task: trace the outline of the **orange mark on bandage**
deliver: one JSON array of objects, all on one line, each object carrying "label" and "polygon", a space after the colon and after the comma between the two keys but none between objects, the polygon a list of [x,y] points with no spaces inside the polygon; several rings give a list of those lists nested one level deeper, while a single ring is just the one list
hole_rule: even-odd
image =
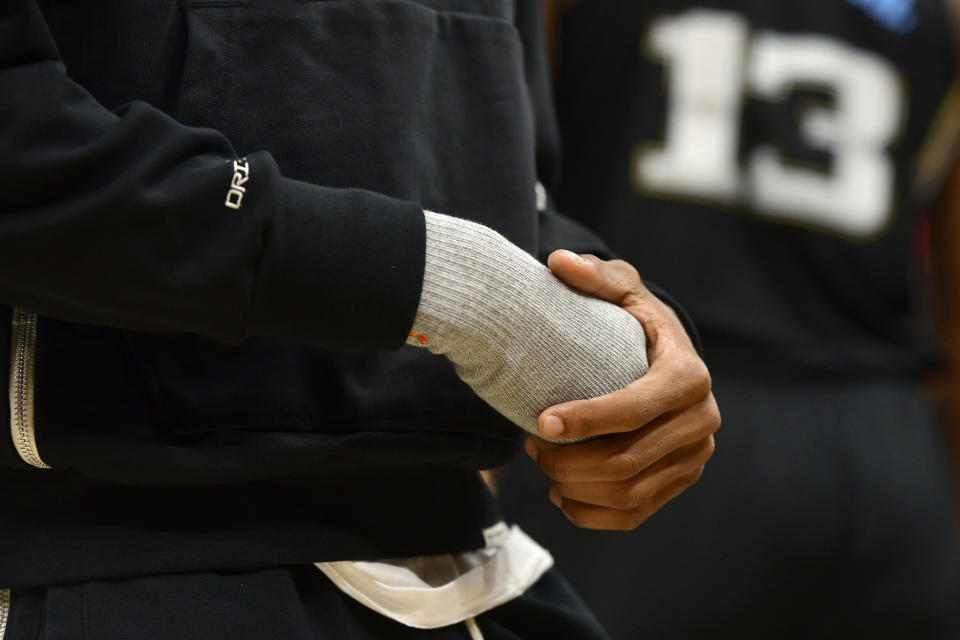
[{"label": "orange mark on bandage", "polygon": [[428,338],[422,334],[419,334],[413,331],[410,331],[409,335],[416,338],[420,343],[425,345],[428,344]]}]

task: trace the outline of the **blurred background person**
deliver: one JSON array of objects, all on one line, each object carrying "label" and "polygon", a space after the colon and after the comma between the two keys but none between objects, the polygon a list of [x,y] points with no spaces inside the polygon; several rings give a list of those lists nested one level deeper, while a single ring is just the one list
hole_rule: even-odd
[{"label": "blurred background person", "polygon": [[[710,476],[633,533],[577,531],[543,496],[568,508],[587,497],[575,483],[544,484],[528,459],[510,469],[500,490],[509,512],[550,550],[615,638],[958,638],[958,536],[946,437],[928,382],[940,370],[949,433],[954,428],[960,376],[960,255],[928,246],[955,246],[960,237],[960,171],[953,171],[960,107],[957,90],[956,10],[941,0],[669,1],[593,0],[586,2],[548,2],[548,30],[554,30],[558,118],[566,155],[557,198],[561,208],[596,230],[626,259],[686,303],[700,329],[724,420]],[[931,252],[940,289],[941,346],[938,350],[931,319]]]}]

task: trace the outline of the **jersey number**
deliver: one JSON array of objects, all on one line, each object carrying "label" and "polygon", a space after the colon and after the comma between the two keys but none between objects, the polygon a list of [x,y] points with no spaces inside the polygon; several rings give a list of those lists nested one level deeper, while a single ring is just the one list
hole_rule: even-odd
[{"label": "jersey number", "polygon": [[[662,148],[640,150],[635,159],[634,179],[644,190],[669,195],[693,197],[721,204],[742,204],[779,220],[807,224],[863,239],[883,229],[892,214],[895,179],[894,163],[886,150],[899,131],[904,101],[895,68],[877,55],[822,35],[789,35],[765,30],[752,35],[746,20],[734,13],[693,9],[683,14],[659,18],[651,25],[648,46],[667,65],[669,81],[665,139]],[[828,173],[788,163],[773,145],[761,145],[751,150],[742,169],[738,164],[739,126],[744,90],[770,103],[784,101],[798,85],[828,91],[835,97],[831,104],[808,107],[798,118],[802,140],[812,148],[829,152],[834,160]]]}]

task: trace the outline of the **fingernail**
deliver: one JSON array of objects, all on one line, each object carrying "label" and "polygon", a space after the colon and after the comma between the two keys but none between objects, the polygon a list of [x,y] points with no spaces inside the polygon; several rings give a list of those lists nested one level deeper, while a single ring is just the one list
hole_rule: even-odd
[{"label": "fingernail", "polygon": [[567,255],[577,262],[581,264],[585,262],[585,261],[580,255],[568,250],[563,250]]},{"label": "fingernail", "polygon": [[545,437],[554,438],[558,437],[563,433],[564,429],[563,421],[558,417],[554,415],[551,415],[544,418],[540,431]]},{"label": "fingernail", "polygon": [[538,459],[538,450],[531,438],[528,438],[524,445],[524,449],[528,456],[535,461],[539,460]]},{"label": "fingernail", "polygon": [[549,499],[553,504],[559,508],[562,508],[562,497],[559,491],[556,487],[551,487],[548,495]]}]

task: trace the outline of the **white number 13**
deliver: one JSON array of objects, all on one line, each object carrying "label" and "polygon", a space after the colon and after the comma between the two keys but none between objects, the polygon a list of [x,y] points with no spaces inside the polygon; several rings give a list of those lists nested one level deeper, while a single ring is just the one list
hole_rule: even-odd
[{"label": "white number 13", "polygon": [[[746,20],[733,13],[693,9],[681,15],[660,18],[651,25],[649,48],[665,60],[669,70],[669,110],[663,149],[645,149],[636,158],[633,177],[644,190],[703,199],[725,204],[743,203],[762,214],[789,221],[816,226],[861,239],[881,231],[891,217],[895,183],[895,167],[886,150],[899,131],[904,101],[895,68],[877,55],[821,35],[788,35],[764,30],[751,38]],[[744,87],[759,98],[773,102],[784,101],[798,85],[831,91],[835,98],[831,107],[809,107],[799,118],[800,133],[807,146],[832,153],[832,170],[828,173],[789,164],[773,146],[762,145],[750,151],[744,172],[737,164],[740,119]]]}]

